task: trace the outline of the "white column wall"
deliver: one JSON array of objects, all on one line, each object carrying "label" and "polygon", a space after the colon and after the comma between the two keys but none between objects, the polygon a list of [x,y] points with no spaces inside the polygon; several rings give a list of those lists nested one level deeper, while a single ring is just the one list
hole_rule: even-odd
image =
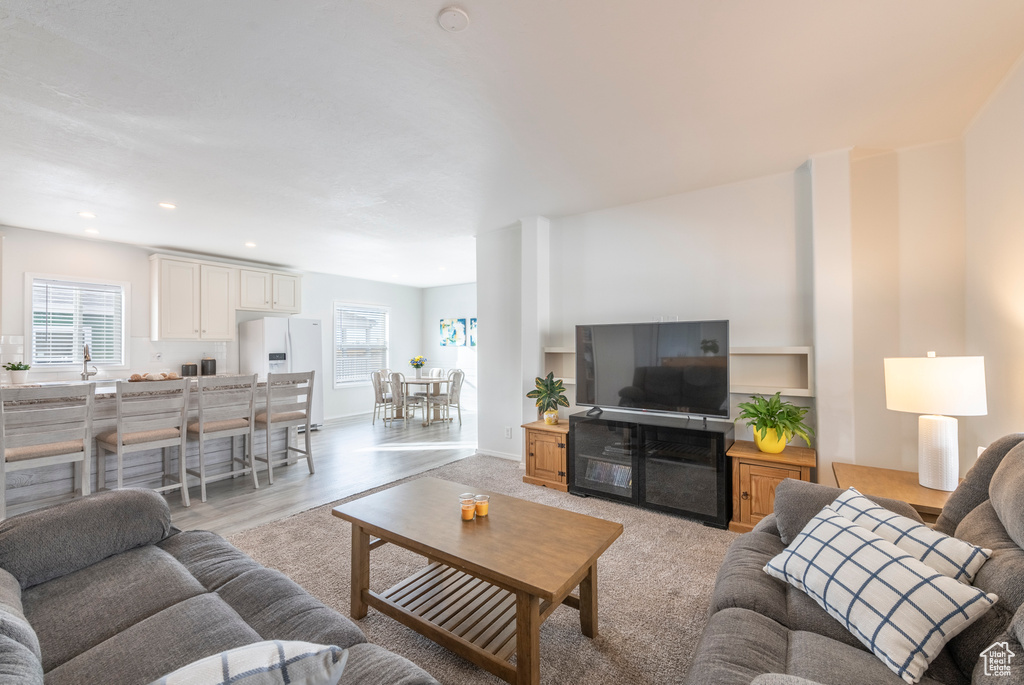
[{"label": "white column wall", "polygon": [[518,222],[513,226],[477,236],[477,301],[479,338],[478,367],[478,452],[485,454],[518,460],[522,458],[522,431],[519,427],[523,413],[522,388],[521,274],[522,230]]},{"label": "white column wall", "polygon": [[850,158],[848,149],[812,157],[811,163],[812,187],[814,290],[813,306],[816,382],[818,481],[830,485],[835,482],[831,467],[833,461],[856,462],[853,351],[853,281]]}]

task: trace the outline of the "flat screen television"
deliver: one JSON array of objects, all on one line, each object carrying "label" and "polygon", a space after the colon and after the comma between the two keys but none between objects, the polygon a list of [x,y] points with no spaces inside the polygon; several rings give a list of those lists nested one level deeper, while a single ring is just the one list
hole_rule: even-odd
[{"label": "flat screen television", "polygon": [[729,418],[729,321],[719,320],[620,324],[576,325],[576,404],[584,406]]}]

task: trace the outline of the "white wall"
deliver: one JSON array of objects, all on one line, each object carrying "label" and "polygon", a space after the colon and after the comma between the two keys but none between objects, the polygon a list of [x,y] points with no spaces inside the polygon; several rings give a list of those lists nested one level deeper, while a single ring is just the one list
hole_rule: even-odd
[{"label": "white wall", "polygon": [[796,231],[794,173],[785,173],[649,201],[555,219],[551,223],[551,344],[572,346],[575,324],[650,321],[662,318],[686,320],[730,319],[731,346],[810,345],[805,332],[810,313],[805,310],[806,264],[799,263]]},{"label": "white wall", "polygon": [[[478,452],[521,461],[523,450],[522,431],[519,427],[523,422],[521,359],[521,228],[518,223],[510,227],[477,236],[477,299],[479,325],[478,376],[479,381],[478,404]],[[505,437],[506,428],[510,437]]]},{"label": "white wall", "polygon": [[423,309],[423,291],[419,288],[319,273],[306,273],[302,281],[302,318],[319,318],[323,321],[324,349],[324,406],[326,419],[373,412],[373,391],[369,381],[334,387],[333,360],[334,302],[379,305],[389,307],[389,329],[390,341],[389,358],[390,368],[396,371],[409,372],[408,360],[423,351],[422,313]]},{"label": "white wall", "polygon": [[[810,345],[810,253],[805,242],[799,242],[794,173],[786,173],[625,206],[550,220],[550,325],[545,326],[543,307],[529,312],[523,305],[524,262],[543,254],[544,240],[523,242],[524,225],[541,237],[545,232],[535,217],[509,228],[483,234],[477,237],[478,298],[481,344],[479,355],[480,398],[479,450],[518,459],[522,456],[520,423],[533,420],[532,403],[523,403],[524,386],[543,371],[531,337],[529,354],[522,353],[525,326],[546,333],[542,345],[573,346],[575,324],[640,321],[662,318],[699,319],[730,318],[733,346]],[[504,437],[505,427],[513,427],[511,440]]]},{"label": "white wall", "polygon": [[[4,241],[2,269],[2,307],[0,361],[20,361],[27,352],[24,346],[25,324],[25,272],[34,272],[55,275],[129,282],[131,287],[129,372],[180,370],[180,364],[213,355],[218,361],[218,372],[234,373],[238,371],[237,342],[150,342],[150,250],[111,242],[73,238],[60,234],[0,226]],[[333,385],[333,305],[335,301],[377,304],[391,307],[391,365],[396,368],[423,350],[423,289],[323,274],[307,273],[302,278],[302,318],[320,318],[324,323],[324,390],[326,418],[372,412],[373,403],[372,390],[368,382],[335,389]],[[34,379],[77,379],[80,370],[46,372],[38,370],[31,371]],[[262,312],[237,312],[239,322],[272,314]],[[125,370],[101,370],[98,378],[126,377]],[[159,362],[152,358],[157,352],[163,357]]]},{"label": "white wall", "polygon": [[[478,385],[477,372],[477,347],[468,346],[440,346],[440,320],[444,318],[466,318],[468,327],[470,318],[477,317],[477,289],[475,283],[458,285],[435,287],[423,289],[423,330],[422,337],[423,345],[420,353],[428,358],[427,367],[439,366],[447,369],[458,368],[462,369],[466,375],[463,391],[463,400],[467,406],[475,406],[476,390]],[[392,368],[400,368],[397,362]],[[408,372],[407,361],[404,372]]]},{"label": "white wall", "polygon": [[[151,342],[149,338],[150,326],[150,250],[111,242],[73,238],[59,234],[0,226],[4,238],[3,267],[3,303],[0,327],[4,339],[0,352],[3,362],[25,360],[30,352],[25,345],[25,273],[34,273],[122,282],[130,284],[129,333],[129,368],[136,372],[180,370],[181,363],[197,361],[207,355],[218,360],[218,370],[237,371],[237,347],[226,343],[196,342]],[[81,369],[57,371],[32,369],[31,377],[38,380],[77,379]],[[126,377],[125,370],[101,370],[97,378]],[[158,361],[153,358],[157,353],[163,357]]]},{"label": "white wall", "polygon": [[900,317],[901,313],[900,282],[900,213],[899,160],[897,153],[890,152],[852,160],[850,167],[852,239],[853,317],[853,358],[856,461],[863,464],[895,468],[912,465],[916,470],[916,457],[911,464],[901,465],[895,457],[899,456],[903,414],[886,409],[883,367],[883,358],[900,356]]},{"label": "white wall", "polygon": [[989,415],[960,420],[962,444],[985,445],[1002,435],[1024,429],[1024,271],[1020,263],[1024,251],[1024,119],[1024,64],[1019,62],[971,126],[965,137],[966,165],[966,353],[985,355]]}]

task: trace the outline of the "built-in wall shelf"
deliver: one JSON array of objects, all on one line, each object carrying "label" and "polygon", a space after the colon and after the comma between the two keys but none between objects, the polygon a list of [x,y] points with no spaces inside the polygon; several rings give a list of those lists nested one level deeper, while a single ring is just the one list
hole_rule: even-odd
[{"label": "built-in wall shelf", "polygon": [[771,395],[779,391],[783,396],[803,397],[811,397],[815,395],[814,378],[813,348],[808,346],[789,346],[787,347],[742,347],[730,348],[730,391],[734,394],[752,394]]},{"label": "built-in wall shelf", "polygon": [[552,372],[557,380],[561,380],[565,386],[575,385],[576,360],[574,347],[556,346],[548,346],[543,348],[544,356],[544,367],[543,372],[545,376]]}]

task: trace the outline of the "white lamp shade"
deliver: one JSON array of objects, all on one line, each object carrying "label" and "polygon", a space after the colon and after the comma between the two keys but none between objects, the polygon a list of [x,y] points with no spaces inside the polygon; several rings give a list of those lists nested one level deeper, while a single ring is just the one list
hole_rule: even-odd
[{"label": "white lamp shade", "polygon": [[984,357],[978,356],[885,358],[884,365],[886,396],[886,407],[891,410],[922,414],[954,416],[987,415]]}]

